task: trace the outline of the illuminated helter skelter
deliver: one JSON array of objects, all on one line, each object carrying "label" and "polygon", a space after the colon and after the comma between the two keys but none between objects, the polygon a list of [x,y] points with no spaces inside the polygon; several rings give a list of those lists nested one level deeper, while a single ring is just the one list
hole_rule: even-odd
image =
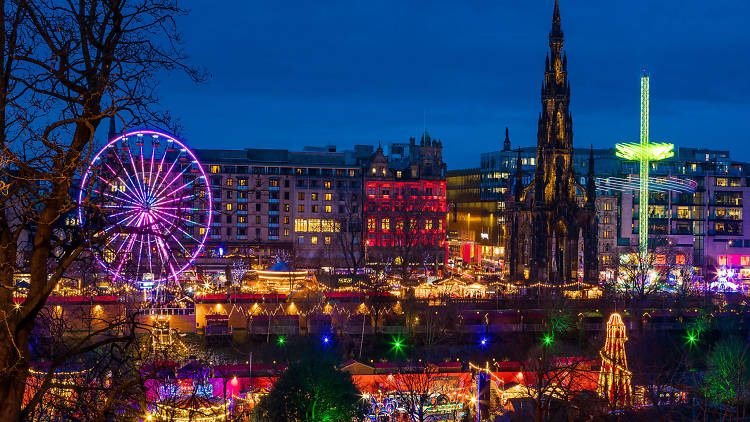
[{"label": "illuminated helter skelter", "polygon": [[146,288],[157,287],[157,294],[162,285],[179,282],[179,274],[188,269],[202,249],[210,230],[212,215],[212,199],[205,171],[193,152],[175,137],[155,131],[143,130],[128,133],[113,139],[96,154],[83,176],[80,189],[78,214],[82,225],[90,229],[93,237],[90,241],[99,265],[118,282],[137,283]]}]

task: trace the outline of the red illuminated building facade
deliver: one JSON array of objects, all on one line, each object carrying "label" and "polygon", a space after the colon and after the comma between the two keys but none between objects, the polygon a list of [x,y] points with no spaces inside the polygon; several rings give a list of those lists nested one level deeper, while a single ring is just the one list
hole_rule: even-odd
[{"label": "red illuminated building facade", "polygon": [[442,160],[442,144],[440,140],[432,140],[426,131],[418,145],[413,137],[408,144],[390,143],[388,157],[381,146],[373,154],[365,171],[363,212],[364,230],[368,262],[386,264],[403,262],[432,268],[440,266],[446,258],[446,193],[445,164]]}]

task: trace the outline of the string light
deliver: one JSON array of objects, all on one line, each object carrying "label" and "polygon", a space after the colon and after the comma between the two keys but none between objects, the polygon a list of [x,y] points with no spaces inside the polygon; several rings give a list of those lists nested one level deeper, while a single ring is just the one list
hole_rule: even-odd
[{"label": "string light", "polygon": [[632,400],[632,392],[631,383],[632,373],[628,369],[624,343],[627,341],[626,328],[619,313],[613,313],[607,323],[607,335],[604,347],[600,351],[602,363],[597,388],[598,395],[608,400],[613,407],[620,407],[629,405]]}]

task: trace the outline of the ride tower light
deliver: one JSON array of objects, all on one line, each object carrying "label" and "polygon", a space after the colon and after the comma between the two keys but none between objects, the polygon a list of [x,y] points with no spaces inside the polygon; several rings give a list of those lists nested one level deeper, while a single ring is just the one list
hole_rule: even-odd
[{"label": "ride tower light", "polygon": [[641,105],[640,128],[640,143],[622,143],[616,144],[616,156],[628,160],[639,161],[639,250],[641,263],[647,262],[648,252],[648,236],[649,228],[648,224],[649,200],[649,168],[650,162],[662,160],[674,156],[674,145],[667,143],[651,143],[649,139],[649,77],[644,70],[641,80]]}]

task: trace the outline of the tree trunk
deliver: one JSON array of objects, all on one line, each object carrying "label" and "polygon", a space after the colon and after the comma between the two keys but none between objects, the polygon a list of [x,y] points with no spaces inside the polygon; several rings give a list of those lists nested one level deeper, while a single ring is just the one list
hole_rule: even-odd
[{"label": "tree trunk", "polygon": [[[0,367],[5,370],[0,376],[0,403],[4,403],[0,408],[0,420],[9,422],[20,421],[24,391],[29,367],[29,357],[30,351],[28,340],[31,327],[24,327],[19,330],[14,338],[10,338],[5,330],[0,337]],[[15,349],[14,342],[18,345],[19,350]]]}]

